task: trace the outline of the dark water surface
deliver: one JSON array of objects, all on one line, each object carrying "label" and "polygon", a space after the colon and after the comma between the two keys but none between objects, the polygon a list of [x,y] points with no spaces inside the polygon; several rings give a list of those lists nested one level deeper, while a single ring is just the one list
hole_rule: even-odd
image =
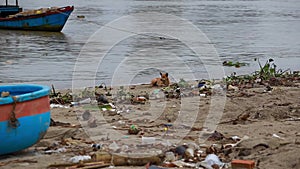
[{"label": "dark water surface", "polygon": [[[271,57],[275,59],[278,66],[283,68],[300,69],[300,0],[225,0],[221,1],[171,0],[154,1],[130,0],[115,1],[107,0],[77,0],[69,1],[65,0],[47,1],[25,0],[19,2],[24,10],[44,7],[74,5],[75,9],[61,33],[17,31],[0,30],[0,82],[5,83],[25,82],[32,83],[39,83],[49,85],[54,84],[59,88],[71,88],[75,63],[83,47],[95,32],[105,25],[123,16],[137,13],[150,12],[158,12],[173,15],[190,21],[207,36],[218,53],[221,61],[228,60],[249,62],[250,66],[239,69],[231,68],[225,68],[226,75],[236,70],[242,73],[250,73],[258,68],[257,63],[252,60],[259,57],[263,62]],[[141,67],[139,72],[124,72],[135,76],[132,82],[137,83],[148,82],[151,77],[158,75],[156,67],[166,70],[172,75],[178,68],[177,64],[164,59],[165,55],[184,58],[192,67],[192,71],[196,74],[196,78],[206,78],[207,74],[204,65],[186,45],[177,40],[160,39],[155,35],[135,35],[121,41],[112,48],[98,69],[85,70],[80,77],[83,81],[96,78],[96,83],[109,82],[116,68],[122,63],[129,67]],[[99,62],[99,57],[97,49],[101,48],[99,43],[89,48],[92,52],[84,52],[87,56],[86,67],[91,62]],[[124,57],[133,57],[131,62],[123,61]],[[153,65],[153,69],[143,69],[146,64]],[[216,65],[214,59],[204,64]],[[80,15],[85,15],[84,19],[76,18]],[[189,73],[182,70],[182,76]],[[117,28],[121,31],[126,31],[121,28]],[[142,23],[147,21],[138,20]]]}]

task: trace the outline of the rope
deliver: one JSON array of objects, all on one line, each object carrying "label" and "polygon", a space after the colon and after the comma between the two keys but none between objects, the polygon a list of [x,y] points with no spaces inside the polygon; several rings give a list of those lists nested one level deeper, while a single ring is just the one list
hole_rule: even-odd
[{"label": "rope", "polygon": [[17,118],[16,119],[15,110],[17,102],[17,98],[16,96],[12,96],[12,98],[14,102],[13,104],[13,108],[11,112],[9,122],[9,126],[13,128],[16,128],[20,126],[20,124]]},{"label": "rope", "polygon": [[86,21],[86,22],[97,25],[102,27],[106,27],[111,29],[119,31],[133,34],[142,36],[147,37],[158,39],[163,40],[178,40],[180,39],[169,37],[159,36],[157,35],[143,34],[128,30],[114,27],[112,26],[107,25],[94,22],[90,21]]}]

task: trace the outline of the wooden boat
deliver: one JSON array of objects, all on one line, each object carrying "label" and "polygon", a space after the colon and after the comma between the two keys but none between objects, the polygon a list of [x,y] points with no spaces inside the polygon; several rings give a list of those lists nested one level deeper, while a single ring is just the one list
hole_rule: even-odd
[{"label": "wooden boat", "polygon": [[50,109],[49,94],[50,88],[46,86],[39,85],[23,84],[18,84],[14,85],[0,85],[0,94],[1,92],[0,102],[0,155],[19,151],[29,147],[33,145],[39,141],[45,134],[50,124]]},{"label": "wooden boat", "polygon": [[22,9],[18,5],[18,0],[16,0],[16,5],[8,5],[6,0],[6,5],[0,5],[0,29],[9,29],[28,30],[45,31],[49,31],[60,32],[63,28],[70,15],[74,9],[74,6],[59,7],[43,8],[35,10],[22,11]]}]

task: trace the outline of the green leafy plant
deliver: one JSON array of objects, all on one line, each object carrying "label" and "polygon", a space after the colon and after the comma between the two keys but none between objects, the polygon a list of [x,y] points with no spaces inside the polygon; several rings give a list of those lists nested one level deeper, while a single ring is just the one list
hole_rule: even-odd
[{"label": "green leafy plant", "polygon": [[273,59],[271,57],[270,59],[266,61],[266,63],[262,66],[259,60],[260,59],[255,59],[255,61],[257,60],[260,67],[260,70],[256,71],[254,74],[254,76],[257,76],[263,80],[270,80],[268,79],[276,77],[280,77],[286,72],[288,72],[288,70],[282,71],[282,69],[278,69],[277,71],[277,65],[275,64]]},{"label": "green leafy plant", "polygon": [[248,64],[250,63],[240,62],[226,61],[223,62],[223,66],[233,67],[231,66],[233,66],[237,68],[244,66],[250,65]]},{"label": "green leafy plant", "polygon": [[224,80],[227,85],[231,84],[232,85],[238,85],[250,83],[251,84],[258,82],[268,81],[276,79],[280,81],[279,78],[283,78],[292,77],[292,78],[296,76],[298,77],[300,75],[293,73],[289,73],[289,69],[284,71],[281,70],[283,69],[277,69],[277,66],[272,58],[269,58],[264,65],[262,65],[258,58],[254,60],[257,61],[259,66],[259,70],[258,70],[253,73],[249,75],[241,75],[237,76],[235,72],[225,78],[224,79]]}]

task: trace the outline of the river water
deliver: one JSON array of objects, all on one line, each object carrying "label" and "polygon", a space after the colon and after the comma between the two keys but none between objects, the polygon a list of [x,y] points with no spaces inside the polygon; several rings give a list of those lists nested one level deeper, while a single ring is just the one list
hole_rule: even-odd
[{"label": "river water", "polygon": [[[244,73],[250,73],[257,69],[258,65],[253,58],[259,58],[263,62],[272,57],[278,66],[284,69],[290,68],[294,70],[300,70],[300,0],[224,0],[220,1],[174,0],[113,0],[71,0],[42,1],[30,0],[25,0],[19,2],[24,10],[45,7],[74,5],[75,9],[61,33],[0,30],[0,83],[36,83],[49,85],[53,84],[58,88],[70,88],[75,75],[76,83],[83,81],[82,85],[86,85],[85,81],[95,80],[96,85],[103,82],[108,83],[112,81],[112,77],[127,79],[131,83],[148,83],[150,79],[159,75],[158,71],[167,71],[174,80],[191,73],[198,79],[207,78],[214,69],[205,69],[213,64],[218,69],[223,67],[219,65],[222,61],[228,60],[251,63],[250,65],[242,68],[224,68],[225,74],[229,74],[233,72]],[[161,34],[139,34],[138,29],[134,32],[136,27],[141,26],[150,27],[154,25],[160,27],[159,21],[165,23],[169,22],[166,27],[171,30],[176,30],[178,24],[166,15],[180,18],[191,23],[209,39],[208,43],[216,50],[219,62],[215,59],[201,59],[192,51],[191,47],[174,37],[170,38]],[[116,23],[122,17],[144,12],[146,17],[149,12],[162,13],[157,18],[150,14],[149,18],[135,19],[134,23],[129,21],[112,27],[105,26],[112,22]],[[101,52],[105,45],[102,41],[109,41],[110,38],[114,39],[121,32],[132,35],[114,44],[102,61]],[[191,71],[185,71],[179,63],[171,60],[179,57]],[[99,37],[99,32],[103,27],[112,29],[110,34]],[[94,44],[88,43],[95,37],[100,41]],[[80,65],[86,69],[78,69]],[[80,59],[85,61],[78,64]],[[221,72],[219,79],[224,75]],[[126,68],[119,70],[122,66]],[[95,64],[99,66],[94,68]]]}]

